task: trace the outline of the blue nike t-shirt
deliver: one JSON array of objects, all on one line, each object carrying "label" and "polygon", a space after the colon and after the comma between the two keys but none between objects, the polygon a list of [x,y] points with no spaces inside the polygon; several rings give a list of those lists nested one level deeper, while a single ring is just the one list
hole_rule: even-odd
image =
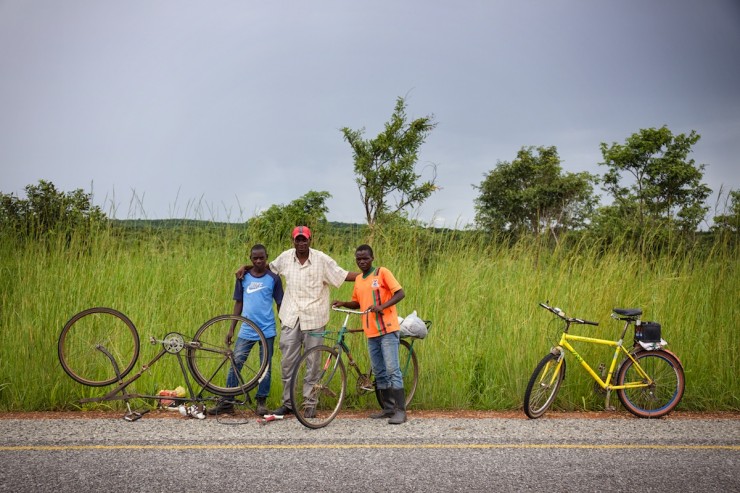
[{"label": "blue nike t-shirt", "polygon": [[[273,301],[278,304],[282,304],[283,290],[281,278],[268,269],[262,276],[256,277],[249,272],[245,274],[242,280],[237,279],[233,297],[234,301],[244,301],[241,315],[253,321],[262,331],[266,338],[276,337],[276,322],[273,307]],[[242,324],[238,337],[250,340],[259,340],[253,329],[246,324]]]}]

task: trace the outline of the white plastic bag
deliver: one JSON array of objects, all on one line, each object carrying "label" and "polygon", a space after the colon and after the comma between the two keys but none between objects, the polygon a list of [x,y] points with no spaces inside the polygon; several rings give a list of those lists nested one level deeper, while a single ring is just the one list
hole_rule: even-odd
[{"label": "white plastic bag", "polygon": [[427,336],[428,330],[424,321],[417,316],[417,312],[415,310],[410,314],[401,320],[400,328],[401,337],[415,337],[421,339],[425,338]]}]

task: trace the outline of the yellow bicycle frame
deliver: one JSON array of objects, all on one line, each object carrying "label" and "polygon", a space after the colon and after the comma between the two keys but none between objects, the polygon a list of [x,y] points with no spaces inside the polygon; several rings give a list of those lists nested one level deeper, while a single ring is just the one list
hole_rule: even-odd
[{"label": "yellow bicycle frame", "polygon": [[[573,356],[602,388],[608,391],[620,389],[637,388],[647,387],[653,383],[652,378],[645,372],[631,353],[624,348],[622,339],[615,341],[582,336],[572,335],[563,331],[558,345],[552,349],[552,352],[558,356],[556,371],[553,374],[553,384],[555,379],[559,373],[565,354],[563,348],[568,350]],[[606,346],[615,347],[614,355],[605,380],[601,378],[570,343],[569,341],[573,341]],[[632,361],[635,369],[641,378],[641,381],[627,382],[622,385],[612,385],[611,381],[617,365],[617,360],[620,353],[623,354]]]}]

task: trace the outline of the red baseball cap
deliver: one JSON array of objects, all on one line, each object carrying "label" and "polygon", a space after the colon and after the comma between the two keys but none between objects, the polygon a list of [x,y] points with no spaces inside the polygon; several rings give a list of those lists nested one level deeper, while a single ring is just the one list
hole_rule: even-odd
[{"label": "red baseball cap", "polygon": [[307,239],[311,239],[311,233],[310,229],[306,226],[296,226],[293,230],[292,234],[292,238],[294,239],[298,236],[303,236]]}]

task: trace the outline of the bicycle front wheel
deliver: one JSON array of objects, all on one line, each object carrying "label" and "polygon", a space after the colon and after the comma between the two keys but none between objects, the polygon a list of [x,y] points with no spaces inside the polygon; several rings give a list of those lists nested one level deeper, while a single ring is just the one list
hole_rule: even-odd
[{"label": "bicycle front wheel", "polygon": [[[217,316],[203,324],[196,333],[187,351],[187,362],[193,376],[200,385],[217,395],[228,397],[246,393],[256,387],[264,376],[268,364],[266,340],[263,333],[253,321],[239,315],[230,314]],[[238,354],[233,350],[240,328],[244,325],[251,329],[252,335],[257,338],[248,348],[248,350]],[[232,326],[234,327],[231,347],[226,344],[226,338]]]},{"label": "bicycle front wheel", "polygon": [[305,352],[295,365],[291,381],[290,393],[293,410],[297,418],[304,426],[315,429],[326,426],[336,417],[339,412],[346,393],[347,383],[347,377],[345,368],[340,356],[336,349],[321,345],[312,348]]},{"label": "bicycle front wheel", "polygon": [[[633,355],[640,368],[652,381],[650,385],[643,387],[618,389],[617,394],[621,402],[628,411],[641,418],[655,418],[663,416],[671,412],[679,403],[683,395],[685,384],[684,372],[681,364],[676,357],[667,351],[659,350],[652,351],[641,351]],[[617,375],[617,385],[628,385],[632,383],[644,383],[649,382],[640,371],[631,359],[627,359],[620,368]]]},{"label": "bicycle front wheel", "polygon": [[139,354],[140,345],[138,333],[133,323],[122,313],[113,309],[104,307],[95,307],[77,313],[64,326],[58,339],[58,356],[63,369],[71,378],[82,384],[92,386],[105,386],[116,382],[124,377],[133,369]]},{"label": "bicycle front wheel", "polygon": [[[412,345],[406,340],[401,339],[399,347],[399,362],[402,374],[404,387],[406,409],[412,401],[418,385],[419,372],[417,356],[413,349]],[[383,408],[383,401],[380,391],[376,386],[375,391],[376,398],[381,408]]]},{"label": "bicycle front wheel", "polygon": [[549,353],[540,362],[535,369],[528,383],[524,398],[524,410],[526,415],[531,419],[535,419],[543,415],[552,404],[559,390],[565,375],[565,362],[564,358],[559,360],[555,354]]}]

